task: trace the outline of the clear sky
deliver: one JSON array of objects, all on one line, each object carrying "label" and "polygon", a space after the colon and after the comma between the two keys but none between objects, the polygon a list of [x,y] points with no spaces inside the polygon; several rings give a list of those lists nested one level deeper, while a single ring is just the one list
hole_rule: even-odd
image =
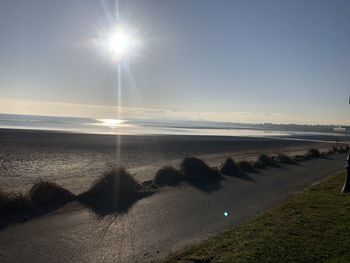
[{"label": "clear sky", "polygon": [[[123,66],[122,118],[134,118],[188,119],[239,122],[350,124],[350,106],[348,102],[350,82],[350,1],[334,0],[209,0],[119,0],[121,20],[136,30],[143,41],[142,49]],[[96,48],[95,41],[109,25],[115,13],[115,0],[2,0],[0,7],[0,113],[11,113],[114,118],[118,99],[116,65],[108,56],[107,51]]]}]

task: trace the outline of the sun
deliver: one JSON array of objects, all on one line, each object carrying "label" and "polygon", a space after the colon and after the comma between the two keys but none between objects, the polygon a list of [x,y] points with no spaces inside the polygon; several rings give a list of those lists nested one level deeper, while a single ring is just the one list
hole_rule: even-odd
[{"label": "sun", "polygon": [[106,46],[110,53],[115,59],[120,60],[127,58],[135,53],[139,45],[139,40],[134,32],[129,28],[126,25],[120,24],[112,28],[107,37],[106,42]]}]

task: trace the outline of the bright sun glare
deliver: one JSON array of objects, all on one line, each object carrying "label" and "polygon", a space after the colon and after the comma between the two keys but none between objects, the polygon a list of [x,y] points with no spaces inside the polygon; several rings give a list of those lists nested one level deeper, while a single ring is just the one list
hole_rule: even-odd
[{"label": "bright sun glare", "polygon": [[117,127],[121,125],[124,121],[125,120],[115,119],[99,119],[97,120],[103,124],[101,125],[112,127]]},{"label": "bright sun glare", "polygon": [[107,48],[113,57],[119,60],[123,59],[133,54],[136,50],[139,45],[139,40],[135,34],[131,29],[124,25],[121,24],[116,26],[112,29],[108,35],[106,40]]}]

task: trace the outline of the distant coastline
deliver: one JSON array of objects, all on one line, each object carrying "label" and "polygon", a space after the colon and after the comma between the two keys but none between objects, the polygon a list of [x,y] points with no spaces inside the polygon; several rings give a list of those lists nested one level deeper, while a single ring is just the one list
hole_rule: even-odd
[{"label": "distant coastline", "polygon": [[41,130],[79,133],[98,134],[146,135],[201,135],[224,136],[248,136],[257,137],[280,136],[307,135],[317,135],[346,136],[350,135],[348,126],[339,127],[338,125],[309,125],[287,124],[274,124],[270,123],[256,124],[200,121],[166,120],[142,120],[144,119],[137,120],[133,119],[123,120],[70,117],[47,116],[27,115],[0,114],[0,128],[7,129]]}]

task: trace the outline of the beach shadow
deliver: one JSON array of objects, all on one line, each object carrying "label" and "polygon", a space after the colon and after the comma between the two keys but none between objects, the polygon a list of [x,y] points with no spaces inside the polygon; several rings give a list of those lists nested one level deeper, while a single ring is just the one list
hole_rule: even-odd
[{"label": "beach shadow", "polygon": [[[70,201],[72,202],[76,201],[82,204],[93,212],[93,213],[99,220],[109,215],[116,216],[124,214],[128,212],[132,207],[135,204],[140,200],[151,195],[155,193],[155,191],[145,191],[141,192],[129,199],[126,199],[119,203],[116,199],[92,198],[88,196],[80,195],[77,199]],[[0,231],[10,226],[15,225],[22,224],[40,217],[53,213],[63,207],[70,203],[70,202],[47,206],[37,207],[32,207],[20,212],[5,215],[0,218]]]},{"label": "beach shadow", "polygon": [[277,164],[267,166],[267,168],[278,169],[282,169],[283,170],[287,168],[283,165],[276,163]]},{"label": "beach shadow", "polygon": [[11,224],[22,223],[53,212],[58,209],[64,206],[68,203],[76,200],[76,196],[69,191],[53,182],[43,181],[40,180],[35,183],[26,195],[10,193],[2,193],[1,205],[0,230]]},{"label": "beach shadow", "polygon": [[235,177],[239,179],[251,182],[255,182],[255,180],[250,176],[246,173],[242,172],[240,172],[238,173],[234,174],[236,175],[232,175],[230,176]]},{"label": "beach shadow", "polygon": [[225,176],[230,177],[234,177],[239,179],[244,180],[251,182],[255,182],[255,180],[245,172],[243,172],[239,170],[235,170],[231,171],[226,171],[224,174]]},{"label": "beach shadow", "polygon": [[183,159],[183,160],[180,166],[180,170],[182,174],[182,180],[188,183],[194,187],[204,192],[209,193],[217,190],[221,188],[221,181],[224,179],[219,171],[217,167],[209,167],[203,160],[193,157],[187,157]]},{"label": "beach shadow", "polygon": [[259,167],[259,164],[254,164],[258,166],[256,166],[253,168],[260,170],[265,170],[271,168],[275,168],[279,169],[284,167],[280,164],[276,162],[272,162],[274,163],[265,164],[261,164]]},{"label": "beach shadow", "polygon": [[99,219],[103,219],[104,217],[112,215],[117,216],[122,215],[128,213],[133,206],[140,200],[146,197],[151,196],[155,192],[144,192],[134,196],[132,198],[126,199],[121,202],[115,199],[111,198],[106,199],[104,198],[94,198],[86,196],[79,197],[79,200],[82,204],[92,211],[95,216]]},{"label": "beach shadow", "polygon": [[193,180],[187,181],[187,183],[203,192],[208,193],[219,190],[221,187],[221,182],[223,179],[219,180],[205,181]]},{"label": "beach shadow", "polygon": [[203,192],[209,193],[215,191],[219,190],[221,187],[221,181],[225,180],[224,178],[218,170],[219,169],[213,168],[212,168],[202,171],[202,172],[201,176],[196,176],[186,175],[185,173],[185,179],[184,181]]},{"label": "beach shadow", "polygon": [[8,227],[8,226],[15,225],[28,222],[29,221],[48,214],[52,213],[66,205],[68,203],[60,203],[62,204],[49,205],[51,206],[38,207],[30,208],[27,210],[12,214],[4,215],[4,216],[0,218],[0,231]]}]

